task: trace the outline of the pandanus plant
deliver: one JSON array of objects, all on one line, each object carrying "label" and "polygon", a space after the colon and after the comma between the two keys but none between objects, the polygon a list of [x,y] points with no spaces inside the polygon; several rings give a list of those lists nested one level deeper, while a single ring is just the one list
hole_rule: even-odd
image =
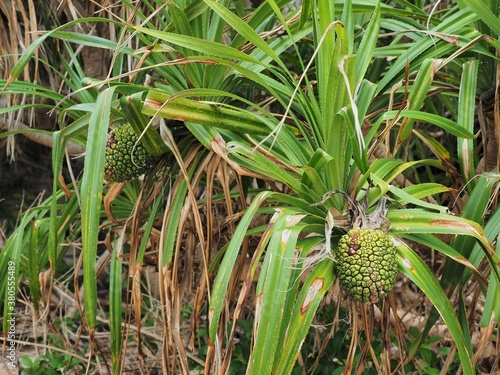
[{"label": "pandanus plant", "polygon": [[[487,325],[498,307],[499,258],[491,244],[499,230],[497,208],[483,229],[482,223],[498,174],[482,174],[457,216],[438,201],[457,192],[432,178],[433,171],[454,172],[450,154],[432,137],[430,129],[462,142],[474,139],[469,74],[457,75],[458,88],[450,84],[444,70],[461,72],[456,63],[469,51],[493,58],[492,52],[474,41],[482,35],[469,25],[479,17],[471,8],[455,9],[438,17],[402,0],[399,9],[376,2],[348,1],[342,4],[320,0],[304,0],[299,12],[285,16],[280,9],[290,1],[267,1],[245,17],[245,10],[223,1],[206,0],[193,2],[173,1],[150,9],[128,8],[141,25],[123,24],[123,37],[119,43],[64,30],[69,24],[48,33],[28,48],[3,88],[6,94],[28,90],[14,82],[40,44],[49,37],[114,50],[113,76],[94,83],[75,69],[67,84],[78,80],[86,84],[75,88],[80,104],[57,96],[73,121],[54,133],[54,191],[47,203],[25,215],[3,252],[0,266],[30,250],[26,270],[33,290],[39,289],[37,273],[48,264],[53,277],[65,251],[65,232],[81,239],[85,297],[83,301],[86,327],[94,340],[97,324],[96,258],[100,232],[107,231],[104,245],[110,252],[110,330],[114,373],[123,368],[122,303],[123,274],[127,271],[136,321],[140,330],[142,292],[140,286],[147,249],[157,255],[162,328],[165,338],[161,345],[163,370],[189,370],[187,346],[178,328],[186,283],[178,286],[180,258],[202,256],[202,270],[196,294],[192,322],[198,322],[205,297],[208,305],[208,350],[204,363],[205,372],[229,373],[239,320],[245,308],[252,307],[252,340],[246,371],[250,374],[291,374],[325,294],[338,278],[346,294],[338,293],[337,301],[347,301],[353,317],[360,311],[367,341],[356,361],[357,371],[362,371],[368,353],[380,374],[394,371],[387,350],[391,345],[390,329],[395,331],[400,351],[398,368],[407,365],[417,353],[421,339],[404,353],[400,325],[383,325],[384,350],[379,357],[371,347],[375,303],[381,310],[385,320],[399,309],[391,292],[398,271],[416,284],[435,307],[453,337],[464,374],[474,373],[472,344],[463,306],[463,290],[458,290],[458,318],[447,286],[460,279],[460,286],[475,281],[487,298],[481,324]],[[135,165],[138,148],[160,162],[139,181],[132,175],[113,175],[111,162],[124,126],[130,141],[122,158]],[[59,179],[65,147],[69,139],[87,148],[82,179],[67,185]],[[420,254],[430,248],[442,254],[454,265],[437,279]],[[359,323],[353,318],[350,350],[340,365],[347,374],[355,365]],[[216,221],[231,233],[229,242],[216,241]],[[136,59],[135,69],[123,73],[127,59]],[[449,116],[439,110],[453,106],[458,109]],[[108,135],[109,123],[124,124]],[[153,80],[144,85],[145,72],[153,72]],[[123,262],[127,241],[129,246],[127,270]],[[130,39],[139,41],[136,49],[127,44]],[[121,183],[103,185],[106,177]],[[484,258],[489,271],[479,272]],[[451,235],[457,239],[448,242],[440,235]],[[497,41],[488,38],[491,47],[497,48]],[[100,18],[82,21],[109,22]],[[40,96],[45,91],[32,86]],[[414,177],[417,168],[426,171]]]},{"label": "pandanus plant", "polygon": [[[282,40],[268,42],[247,24],[218,3],[207,1],[210,7],[236,31],[235,41],[242,37],[254,44],[254,49],[247,55],[226,46],[218,46],[217,51],[196,40],[142,28],[138,30],[179,46],[194,48],[209,60],[236,70],[247,80],[264,89],[284,112],[278,116],[264,107],[245,102],[252,109],[239,111],[257,119],[268,128],[268,135],[260,135],[243,125],[239,131],[249,134],[248,138],[226,134],[224,121],[215,126],[219,129],[208,142],[204,131],[195,135],[241,174],[267,181],[269,187],[252,192],[255,196],[238,225],[230,242],[212,267],[217,272],[211,292],[209,333],[214,346],[207,357],[222,366],[216,370],[224,372],[229,368],[236,323],[251,292],[252,280],[257,278],[252,348],[247,373],[291,373],[321,299],[337,277],[346,284],[344,275],[358,265],[346,263],[341,250],[347,249],[347,258],[374,246],[356,242],[364,235],[354,228],[357,218],[349,215],[344,195],[353,201],[364,202],[362,215],[369,218],[387,198],[386,229],[389,234],[375,233],[382,252],[395,252],[399,270],[414,282],[432,302],[454,337],[464,372],[473,373],[470,332],[461,327],[449,298],[429,268],[412,248],[417,244],[437,250],[465,269],[468,280],[474,276],[490,297],[485,317],[492,316],[495,286],[499,276],[498,258],[491,243],[495,230],[487,237],[473,215],[468,216],[468,207],[484,209],[498,175],[491,174],[481,177],[481,187],[472,194],[461,216],[449,215],[448,208],[435,203],[434,196],[451,191],[441,183],[407,180],[404,174],[419,165],[429,168],[447,168],[445,153],[422,129],[423,124],[431,124],[460,139],[474,139],[473,133],[463,123],[444,117],[430,106],[429,97],[444,83],[439,80],[439,71],[469,48],[489,53],[470,43],[481,34],[467,25],[478,17],[470,8],[452,12],[440,19],[427,16],[420,10],[412,15],[421,20],[401,24],[402,11],[392,11],[380,4],[368,8],[374,13],[362,33],[355,33],[355,27],[364,17],[357,12],[367,9],[353,1],[339,8],[328,2],[304,2],[299,19],[291,24],[273,7],[299,58],[301,53],[295,36],[305,29],[312,34],[312,54],[310,60],[300,61],[301,73],[294,76],[272,47],[283,44]],[[243,283],[231,318],[224,314],[233,285],[241,250],[247,247],[248,236],[259,233],[260,239],[245,274],[239,276]],[[173,119],[168,107],[175,108],[176,98],[150,90],[143,111],[149,114]],[[464,258],[457,240],[450,247],[437,234],[471,237],[478,242],[473,251],[475,264]],[[396,36],[385,49],[377,47],[381,27],[398,35],[404,27],[413,30],[413,42],[402,46]],[[375,298],[370,290],[359,294],[346,285],[347,294],[362,302],[377,301],[389,291],[394,281],[394,267],[389,259],[390,281]],[[403,146],[419,147],[414,134],[437,158],[409,160]],[[490,285],[476,267],[484,256],[492,267]],[[252,222],[265,212],[270,215],[269,224],[254,228]],[[204,119],[186,116],[186,120],[213,126],[215,119],[208,115]],[[470,114],[470,103],[460,100],[458,106],[459,114]],[[379,370],[389,372],[390,366],[385,355],[381,365],[371,356]],[[233,321],[233,328],[227,341],[224,337],[226,318]],[[379,64],[375,58],[395,54],[395,62]],[[343,370],[348,373],[353,363],[355,344]],[[458,94],[468,96],[465,75]],[[407,357],[411,359],[418,347],[418,339]],[[390,311],[397,311],[394,301],[389,298]],[[449,36],[456,33],[466,36],[461,40]],[[394,99],[400,100],[397,109],[393,109]],[[260,74],[265,69],[271,76]]]}]

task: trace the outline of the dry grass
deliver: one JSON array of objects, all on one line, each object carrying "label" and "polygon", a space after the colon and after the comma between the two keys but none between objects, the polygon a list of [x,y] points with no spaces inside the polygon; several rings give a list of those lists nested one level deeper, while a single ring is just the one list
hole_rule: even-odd
[{"label": "dry grass", "polygon": [[[71,21],[91,16],[107,16],[104,8],[111,4],[108,0],[99,6],[90,1],[64,1],[52,0],[48,1],[18,0],[13,0],[6,2],[0,2],[0,79],[9,80],[12,69],[28,46],[46,31]],[[34,57],[19,76],[19,80],[41,85],[55,92],[68,93],[68,88],[64,85],[61,77],[56,74],[57,70],[64,71],[57,53],[63,53],[64,49],[54,40],[50,39],[34,52]],[[8,112],[0,117],[0,130],[13,130],[27,126],[39,129],[52,130],[56,127],[56,116],[51,116],[44,110],[37,110],[33,109]],[[88,77],[102,78],[106,76],[110,58],[110,54],[101,50],[84,47],[77,50],[75,55],[81,62]],[[112,39],[116,32],[109,26],[98,28],[94,25],[78,24],[78,31],[93,35],[101,35]],[[19,105],[28,104],[35,99],[22,95],[1,95],[1,107],[9,107]],[[16,144],[14,135],[7,138],[6,153],[14,161],[20,151]],[[35,138],[33,141],[50,147],[50,140]],[[51,65],[55,70],[50,68],[46,64]],[[43,104],[57,104],[47,102]]]}]

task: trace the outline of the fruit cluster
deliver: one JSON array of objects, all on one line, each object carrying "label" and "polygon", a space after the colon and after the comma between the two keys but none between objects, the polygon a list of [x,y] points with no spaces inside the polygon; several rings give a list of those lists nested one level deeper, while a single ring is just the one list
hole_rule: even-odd
[{"label": "fruit cluster", "polygon": [[340,239],[335,256],[336,262],[336,268],[340,283],[343,289],[351,298],[364,303],[370,302],[375,303],[386,296],[394,286],[398,272],[398,267],[396,259],[396,249],[390,236],[382,231],[377,229],[369,229],[357,228],[351,230]]},{"label": "fruit cluster", "polygon": [[146,149],[138,139],[138,136],[130,124],[125,124],[110,131],[108,135],[106,148],[105,165],[105,178],[109,181],[122,182],[129,181],[152,169],[156,164],[157,158],[148,153]]}]

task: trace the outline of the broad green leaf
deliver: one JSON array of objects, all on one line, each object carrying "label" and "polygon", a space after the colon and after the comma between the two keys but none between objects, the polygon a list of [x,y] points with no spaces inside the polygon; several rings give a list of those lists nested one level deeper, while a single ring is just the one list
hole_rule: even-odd
[{"label": "broad green leaf", "polygon": [[474,273],[477,278],[482,284],[483,286],[486,285],[486,280],[479,270],[468,260],[464,256],[447,244],[441,240],[434,236],[430,236],[426,234],[413,234],[409,235],[405,235],[404,237],[410,240],[421,244],[435,250],[440,252],[450,258],[455,262],[462,264],[464,266],[469,270]]},{"label": "broad green leaf", "polygon": [[436,211],[442,214],[446,214],[448,210],[447,208],[442,206],[424,201],[417,198],[408,193],[404,190],[397,187],[393,185],[388,185],[388,191],[398,198],[398,201],[404,203],[404,205],[411,203],[418,207],[426,208],[427,209]]},{"label": "broad green leaf", "polygon": [[416,136],[420,138],[423,142],[432,152],[432,153],[438,157],[438,159],[446,162],[450,162],[450,151],[440,141],[440,140],[433,137],[432,134],[427,133],[414,128],[413,131]]},{"label": "broad green leaf", "polygon": [[300,22],[299,26],[303,28],[304,25],[309,19],[311,15],[312,7],[312,0],[303,0],[302,3],[300,18]]},{"label": "broad green leaf", "polygon": [[[13,112],[21,110],[25,109],[24,110],[32,108],[47,109],[45,110],[50,111],[53,107],[52,105],[34,104],[25,104],[10,106],[4,108],[0,108],[0,114],[2,115],[9,112]],[[34,129],[30,128],[30,129],[20,129],[7,132],[0,133],[0,138],[2,138],[10,135],[22,133],[24,131],[28,132],[32,132],[49,133],[48,131],[38,130],[40,129]],[[31,91],[29,94],[33,94]]]},{"label": "broad green leaf", "polygon": [[263,154],[258,151],[242,146],[233,142],[227,145],[228,155],[238,161],[240,165],[254,172],[256,172],[268,178],[284,183],[296,192],[309,197],[315,201],[319,201],[321,197],[314,193],[314,191],[305,186],[298,181],[299,177],[299,170],[295,171],[294,172],[293,167],[281,166],[271,162],[269,162],[269,156]]},{"label": "broad green leaf", "polygon": [[[383,158],[385,159],[377,159],[370,167],[369,171],[362,176],[358,182],[358,194],[357,199],[361,200],[365,193],[362,188],[367,186],[368,182],[374,182],[380,189],[373,188],[368,191],[369,201],[369,205],[370,205],[377,201],[390,190],[397,187],[389,184],[399,175],[408,169],[420,164],[427,165],[425,164],[433,165],[437,162],[434,160],[419,160],[411,162],[404,162],[400,160]],[[444,207],[436,205],[432,205],[422,201],[416,201],[414,197],[408,197],[404,191],[400,193],[405,196],[407,200],[410,200],[418,205],[442,212],[447,212]],[[398,196],[398,191],[395,191],[394,195]]]},{"label": "broad green leaf", "polygon": [[367,149],[365,145],[363,136],[359,120],[354,114],[353,111],[357,111],[357,108],[351,108],[350,106],[347,108],[343,108],[340,112],[340,114],[344,120],[349,134],[349,140],[353,151],[353,155],[356,165],[361,173],[365,173],[369,167],[368,157],[367,152],[366,154]]},{"label": "broad green leaf", "polygon": [[[322,78],[325,82],[323,83],[322,92],[318,92],[322,114],[322,126],[324,127],[325,137],[331,145],[332,141],[331,138],[341,134],[336,128],[343,130],[339,125],[338,128],[333,120],[333,116],[352,103],[351,99],[354,99],[354,83],[355,65],[357,60],[357,56],[348,54],[348,36],[342,24],[338,23],[333,23],[333,30],[329,31],[329,36],[335,40],[334,49],[330,46],[324,46],[330,40],[326,39],[321,47],[331,51],[331,55],[323,57],[328,60],[325,68],[330,69]],[[329,149],[326,150],[331,153]]]},{"label": "broad green leaf", "polygon": [[[67,42],[74,43],[78,45],[91,47],[96,48],[107,49],[111,51],[115,51],[118,47],[117,43],[109,39],[101,37],[95,35],[85,34],[64,30],[55,30],[51,33],[51,37],[63,40]],[[123,52],[130,54],[134,51],[133,49],[126,47],[122,45],[120,48]],[[108,19],[107,22],[114,22]]]},{"label": "broad green leaf", "polygon": [[[458,217],[448,215],[433,213],[417,209],[403,209],[401,210],[392,210],[388,212],[387,217],[391,223],[391,232],[396,234],[400,233],[404,236],[406,234],[422,233],[443,234],[452,234],[462,236],[469,236],[477,239],[482,246],[484,253],[488,260],[494,275],[500,283],[500,270],[497,265],[500,264],[500,256],[496,254],[495,250],[483,231],[480,225],[473,221]],[[456,245],[456,240],[451,246],[458,250],[461,255],[468,257],[469,253],[465,254]],[[443,275],[448,274],[443,271]],[[464,242],[463,238],[459,240]]]},{"label": "broad green leaf", "polygon": [[344,26],[345,31],[346,31],[348,47],[347,45],[347,53],[351,56],[354,52],[354,30],[355,24],[354,26],[355,21],[353,11],[353,7],[352,0],[345,0],[342,9],[341,21]]},{"label": "broad green leaf", "polygon": [[[64,97],[64,95],[50,90],[44,87],[34,83],[30,82],[15,81],[11,83],[6,80],[0,80],[0,86],[4,86],[2,93],[4,95],[13,95],[17,94],[26,95],[32,95],[36,97],[42,98],[51,99],[55,102],[61,101]],[[34,104],[32,105],[27,103],[19,106],[14,106],[10,107],[0,108],[2,114],[16,109],[23,108],[37,107],[44,108],[47,106],[40,104]],[[67,99],[70,104],[76,104],[76,102],[70,99]],[[54,106],[50,106],[51,110]]]},{"label": "broad green leaf", "polygon": [[[186,16],[190,22],[198,18],[207,11],[208,7],[205,3],[204,0],[195,0],[191,1],[188,1],[186,6],[183,10],[186,15]],[[175,27],[175,25],[173,21],[166,27],[166,31],[173,31]]]},{"label": "broad green leaf", "polygon": [[[494,319],[498,323],[500,320],[500,284],[494,276],[495,275],[490,275],[489,282],[489,286],[486,295],[486,300],[482,317],[480,323],[482,327],[486,327],[491,324],[491,320]],[[496,237],[498,241],[500,230],[500,205],[491,217],[488,223],[485,227],[485,233],[492,242]],[[477,259],[474,255],[480,253],[480,249],[476,246],[472,252],[471,262],[475,264],[479,263]],[[463,280],[463,284],[465,284],[467,274],[464,274]],[[497,253],[499,252],[497,247]]]},{"label": "broad green leaf", "polygon": [[419,209],[397,209],[388,211],[387,218],[391,221],[392,227],[391,232],[396,233],[434,233],[464,235],[471,236],[477,239],[485,246],[496,261],[500,260],[494,253],[493,247],[484,234],[481,226],[475,222],[459,217],[449,215],[434,213]]},{"label": "broad green leaf", "polygon": [[[490,201],[490,197],[495,185],[500,178],[498,173],[489,174],[485,173],[478,178],[475,186],[466,203],[461,212],[461,218],[469,222],[473,222],[478,229],[483,225],[485,217]],[[478,264],[478,258],[488,254],[474,247],[474,241],[472,238],[459,236],[452,241],[451,246],[459,251],[465,257],[475,260],[474,264]],[[456,265],[446,263],[443,272],[443,278],[442,282],[451,281],[453,284],[461,274],[455,267]],[[493,275],[500,272],[498,259],[500,254],[495,254],[494,248],[491,248],[492,258],[497,265],[491,264]],[[471,252],[475,248],[477,252]],[[486,242],[488,239],[484,234]]]},{"label": "broad green leaf", "polygon": [[[280,8],[289,3],[290,3],[290,0],[277,0],[275,1],[265,1],[261,3],[255,11],[251,12],[248,16],[247,24],[254,30],[261,28],[269,19],[271,17],[275,15],[275,6]],[[247,42],[246,38],[241,34],[237,34],[232,42],[232,46],[236,48],[240,48],[243,44]]]},{"label": "broad green leaf", "polygon": [[[195,36],[192,29],[188,19],[186,15],[183,10],[178,7],[175,3],[171,3],[168,8],[169,13],[171,13],[174,24],[176,29],[176,33],[180,35],[184,35],[193,37]],[[202,66],[189,64],[185,66],[186,75],[186,79],[192,82],[195,86],[199,87],[202,86],[203,70]],[[178,49],[186,56],[193,54],[190,50],[181,47]]]},{"label": "broad green leaf", "polygon": [[[367,80],[363,79],[361,83],[356,87],[355,100],[356,98],[356,105],[358,112],[358,118],[362,127],[362,123],[365,118],[370,107],[373,103],[374,96],[377,86],[377,85]],[[365,144],[369,144],[370,139],[365,138]]]},{"label": "broad green leaf", "polygon": [[[413,197],[419,199],[430,196],[435,195],[446,192],[450,190],[449,188],[441,184],[433,183],[419,183],[421,184],[412,185],[402,189]],[[403,205],[405,205],[405,201],[398,201]]]},{"label": "broad green leaf", "polygon": [[[320,174],[329,163],[333,161],[332,157],[322,150],[323,149],[318,148],[312,156],[308,164],[305,168],[305,173],[303,173],[301,179],[301,183],[309,187],[313,187],[321,179]],[[314,170],[314,175],[310,177],[310,175]],[[324,182],[322,180],[320,184],[324,186]],[[317,182],[312,181],[314,178]],[[325,192],[326,192],[326,187],[324,188]]]},{"label": "broad green leaf", "polygon": [[[477,183],[465,205],[462,211],[462,216],[466,219],[458,218],[454,219],[463,221],[462,225],[473,231],[479,231],[484,218],[484,214],[489,200],[491,190],[498,176],[494,175],[485,174],[479,178]],[[469,233],[461,233],[459,230],[451,244],[451,247],[463,257],[470,259],[471,263],[477,266],[486,253],[492,272],[491,278],[497,282],[500,278],[499,273],[498,262],[499,254],[495,255],[495,250],[484,243],[490,239],[484,234],[485,241],[480,242],[480,246],[474,246],[474,235]],[[457,285],[464,274],[462,265],[450,259],[446,259],[444,268],[441,275],[441,286],[448,290],[450,285]],[[420,335],[409,348],[409,354],[411,358],[422,343],[424,339],[439,317],[434,309],[430,313],[425,326]],[[465,275],[471,275],[466,270]],[[474,253],[470,252],[474,247]],[[469,279],[463,279],[464,282]]]}]

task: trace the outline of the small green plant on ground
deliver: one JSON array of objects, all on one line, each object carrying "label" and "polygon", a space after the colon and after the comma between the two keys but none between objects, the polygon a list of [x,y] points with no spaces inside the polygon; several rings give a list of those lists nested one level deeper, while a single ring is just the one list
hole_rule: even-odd
[{"label": "small green plant on ground", "polygon": [[72,359],[70,355],[56,352],[50,355],[38,356],[34,358],[30,358],[29,356],[23,356],[20,360],[21,370],[20,375],[41,375],[45,374],[50,375],[58,375],[62,373],[73,373],[69,370],[75,370],[75,367],[82,371],[82,362],[77,359]]},{"label": "small green plant on ground", "polygon": [[[430,328],[441,318],[455,344],[450,351],[457,358],[446,363],[448,370],[472,374],[477,366],[472,331],[498,324],[499,255],[493,244],[499,233],[500,211],[495,200],[500,177],[491,164],[492,141],[483,129],[495,129],[495,117],[482,120],[483,128],[474,121],[480,61],[497,64],[499,23],[484,4],[451,6],[439,12],[420,3],[304,0],[299,11],[283,12],[290,1],[266,1],[254,9],[246,9],[238,2],[206,0],[176,2],[145,1],[136,7],[122,1],[122,12],[110,18],[77,19],[48,32],[32,43],[2,83],[3,95],[28,95],[55,101],[59,128],[51,132],[32,129],[13,130],[1,136],[31,133],[52,137],[53,192],[44,202],[26,211],[0,254],[0,271],[9,261],[17,264],[15,279],[27,278],[35,311],[51,306],[42,290],[50,295],[66,257],[73,256],[74,292],[93,356],[98,356],[98,333],[109,328],[110,366],[116,375],[126,370],[131,349],[139,351],[138,367],[158,366],[165,373],[187,373],[195,366],[207,373],[288,374],[303,370],[333,373],[415,371],[431,373],[441,360],[428,349]],[[36,51],[51,39],[65,47],[59,61],[67,73],[59,75],[70,95],[17,79],[34,60]],[[397,273],[417,286],[432,306],[425,312],[426,324],[415,333],[398,316]],[[113,52],[108,77],[89,77],[77,59],[80,45]],[[80,176],[62,174],[70,146],[85,151],[85,165]],[[313,326],[329,304],[335,307],[329,335],[315,335]],[[83,23],[110,26],[119,37],[115,39],[74,31]],[[485,301],[479,320],[469,319],[477,305],[467,303],[470,290]],[[122,130],[127,129],[126,155],[115,161]],[[0,291],[7,293],[5,274],[0,274]],[[50,282],[41,285],[39,275],[47,270]],[[485,34],[471,26],[486,21]],[[101,286],[107,289],[105,302],[98,296]],[[150,339],[158,358],[147,348]],[[310,364],[310,353],[317,354],[318,360]],[[341,342],[337,353],[328,346]]]}]

